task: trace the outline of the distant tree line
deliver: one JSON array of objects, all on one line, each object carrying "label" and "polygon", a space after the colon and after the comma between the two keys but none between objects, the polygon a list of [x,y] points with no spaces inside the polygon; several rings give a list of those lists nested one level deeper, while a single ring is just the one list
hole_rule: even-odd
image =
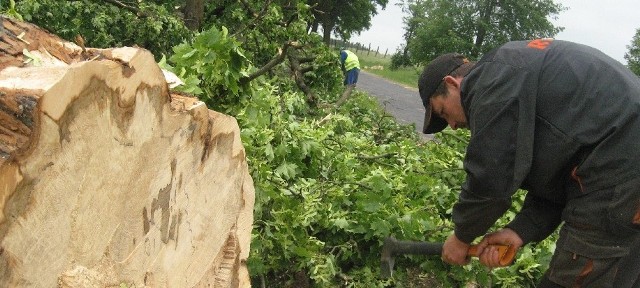
[{"label": "distant tree line", "polygon": [[640,28],[638,28],[632,40],[630,45],[627,46],[628,50],[624,57],[627,61],[628,66],[635,74],[640,76]]},{"label": "distant tree line", "polygon": [[[530,1],[508,0],[501,1],[489,0],[461,0],[457,1],[437,0],[404,0],[399,3],[405,15],[404,20],[404,41],[400,50],[392,56],[392,68],[415,65],[422,66],[442,53],[455,52],[462,53],[473,59],[477,59],[490,50],[508,41],[525,40],[540,38],[552,38],[565,28],[552,25],[551,20],[558,19],[558,14],[568,9],[553,0],[534,0]],[[631,70],[640,76],[640,32],[636,32],[625,56]]]}]

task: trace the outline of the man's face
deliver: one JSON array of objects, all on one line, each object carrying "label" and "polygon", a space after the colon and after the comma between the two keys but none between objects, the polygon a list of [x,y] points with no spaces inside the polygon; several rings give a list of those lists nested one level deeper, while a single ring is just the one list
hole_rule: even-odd
[{"label": "man's face", "polygon": [[[461,78],[459,79],[451,78],[453,79],[445,79],[447,86],[447,95],[438,95],[430,98],[432,113],[446,120],[451,128],[455,130],[459,128],[467,128],[467,120],[461,104],[460,93],[460,82]],[[446,80],[456,81],[452,83]]]}]

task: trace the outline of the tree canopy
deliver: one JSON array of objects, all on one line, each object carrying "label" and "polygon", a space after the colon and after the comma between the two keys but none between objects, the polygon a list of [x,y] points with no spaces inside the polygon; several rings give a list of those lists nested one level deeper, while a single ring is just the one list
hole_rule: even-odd
[{"label": "tree canopy", "polygon": [[314,33],[318,31],[318,26],[321,26],[323,30],[323,41],[328,45],[331,38],[332,32],[338,35],[343,39],[349,39],[354,33],[358,33],[370,28],[372,16],[377,15],[377,7],[380,6],[383,10],[386,6],[389,0],[355,0],[351,1],[335,0],[307,0],[312,9],[315,18],[313,23],[311,23],[311,29]]},{"label": "tree canopy", "polygon": [[150,50],[157,56],[171,53],[172,47],[194,36],[186,27],[183,21],[175,15],[173,8],[169,5],[160,5],[156,3],[161,1],[116,1],[112,0],[96,1],[20,0],[15,0],[16,8],[25,20],[47,29],[72,42],[79,35],[83,38],[87,47],[95,47],[100,48],[138,45]]},{"label": "tree canopy", "polygon": [[625,53],[624,58],[627,60],[628,66],[635,74],[640,76],[640,27],[636,32],[631,42],[632,43],[626,47],[629,49],[627,53]]},{"label": "tree canopy", "polygon": [[456,52],[464,54],[471,58],[476,58],[489,50],[509,41],[552,37],[564,29],[554,26],[549,20],[565,9],[561,4],[557,4],[552,0],[534,0],[530,1],[508,0],[461,0],[457,1],[437,0],[404,0],[405,10],[409,10],[409,16],[405,18],[405,23],[408,37],[405,38],[411,58],[416,63],[425,63],[443,53]]}]

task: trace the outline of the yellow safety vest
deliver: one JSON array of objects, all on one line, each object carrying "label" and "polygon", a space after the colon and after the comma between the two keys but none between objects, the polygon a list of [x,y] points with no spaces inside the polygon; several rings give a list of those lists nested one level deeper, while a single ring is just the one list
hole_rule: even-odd
[{"label": "yellow safety vest", "polygon": [[343,51],[345,51],[347,55],[344,66],[345,66],[345,70],[348,71],[354,68],[356,68],[360,69],[358,57],[353,53],[351,51],[345,50]]}]

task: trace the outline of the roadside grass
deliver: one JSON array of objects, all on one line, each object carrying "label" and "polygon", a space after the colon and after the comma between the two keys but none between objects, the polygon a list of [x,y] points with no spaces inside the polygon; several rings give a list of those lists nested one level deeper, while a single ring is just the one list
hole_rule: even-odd
[{"label": "roadside grass", "polygon": [[417,89],[417,84],[421,70],[416,67],[403,67],[394,70],[390,69],[391,63],[391,55],[384,56],[383,54],[377,54],[374,52],[358,51],[354,53],[359,57],[361,69],[369,73],[374,74],[386,79],[402,85],[406,87]]}]

